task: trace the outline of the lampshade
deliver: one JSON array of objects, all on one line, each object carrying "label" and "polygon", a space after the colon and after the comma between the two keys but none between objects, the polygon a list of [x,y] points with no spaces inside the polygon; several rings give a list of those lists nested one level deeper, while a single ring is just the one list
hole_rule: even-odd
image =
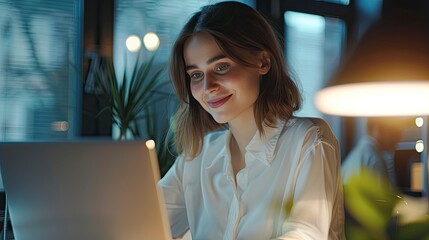
[{"label": "lampshade", "polygon": [[369,29],[350,55],[340,67],[327,86],[317,93],[315,97],[315,104],[320,111],[327,114],[345,116],[406,116],[429,115],[429,38],[428,19],[406,11],[395,11],[383,17]]}]

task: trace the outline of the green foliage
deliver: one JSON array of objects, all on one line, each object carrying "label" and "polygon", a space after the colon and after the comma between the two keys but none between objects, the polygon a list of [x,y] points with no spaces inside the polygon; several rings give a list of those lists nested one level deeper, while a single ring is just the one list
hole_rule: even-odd
[{"label": "green foliage", "polygon": [[[161,176],[163,176],[173,163],[176,157],[175,147],[173,143],[173,133],[169,131],[170,127],[169,121],[161,118],[165,116],[159,112],[157,108],[166,106],[166,110],[169,104],[176,103],[169,101],[171,94],[166,87],[171,83],[167,80],[163,80],[164,67],[159,70],[155,70],[154,63],[154,56],[146,62],[140,64],[138,58],[131,69],[131,75],[126,73],[128,69],[126,64],[123,65],[124,73],[119,77],[111,59],[106,59],[100,63],[98,67],[93,68],[93,76],[95,81],[95,85],[93,91],[108,98],[109,104],[98,112],[96,117],[108,110],[112,115],[112,121],[119,129],[119,133],[118,140],[125,140],[131,132],[131,138],[146,138],[155,140],[159,163]],[[146,131],[145,136],[141,136],[138,123],[144,123],[143,127]]]},{"label": "green foliage", "polygon": [[349,217],[346,222],[346,227],[347,239],[354,240],[361,240],[405,239],[429,239],[429,218],[427,213],[420,213],[422,217],[410,222],[401,222],[401,215],[395,213],[396,206],[402,201],[404,201],[399,192],[395,187],[390,184],[388,180],[369,169],[364,168],[359,174],[353,175],[344,186],[345,202],[346,209]]},{"label": "green foliage", "polygon": [[419,219],[410,223],[403,224],[398,226],[392,239],[399,240],[405,239],[420,240],[429,240],[429,218],[426,214],[426,216]]},{"label": "green foliage", "polygon": [[110,104],[101,110],[98,115],[107,110],[112,113],[112,122],[117,125],[120,131],[119,139],[127,139],[127,131],[130,131],[133,137],[141,137],[137,125],[137,121],[143,119],[153,121],[156,117],[153,113],[148,111],[149,107],[160,101],[165,101],[169,93],[166,92],[162,89],[170,82],[161,80],[162,73],[163,69],[159,70],[153,72],[154,56],[149,61],[142,64],[137,59],[135,64],[132,68],[132,72],[130,76],[127,75],[127,67],[125,63],[123,75],[117,78],[118,75],[111,59],[103,62],[100,67],[95,69],[94,76],[98,89],[104,95],[108,97]]}]

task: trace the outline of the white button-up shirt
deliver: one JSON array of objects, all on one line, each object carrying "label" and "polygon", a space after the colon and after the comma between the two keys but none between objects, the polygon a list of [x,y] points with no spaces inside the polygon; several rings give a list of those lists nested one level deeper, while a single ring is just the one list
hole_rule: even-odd
[{"label": "white button-up shirt", "polygon": [[172,231],[174,236],[180,235],[188,226],[194,240],[211,239],[243,239],[247,240],[282,239],[344,239],[344,213],[343,196],[340,173],[340,157],[338,143],[329,126],[322,119],[306,118],[293,118],[286,123],[280,120],[276,128],[265,128],[265,137],[260,138],[258,131],[245,149],[245,167],[237,173],[235,185],[230,158],[229,143],[232,134],[228,130],[211,133],[205,137],[202,151],[195,159],[188,161],[181,155],[159,184],[163,191]]}]

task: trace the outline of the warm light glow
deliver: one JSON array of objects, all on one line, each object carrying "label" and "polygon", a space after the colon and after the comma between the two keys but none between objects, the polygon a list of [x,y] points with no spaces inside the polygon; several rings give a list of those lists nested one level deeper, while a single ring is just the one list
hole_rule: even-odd
[{"label": "warm light glow", "polygon": [[145,143],[149,150],[150,149],[154,149],[155,148],[155,144],[154,140],[147,140]]},{"label": "warm light glow", "polygon": [[429,81],[397,81],[393,82],[370,82],[346,84],[328,87],[318,92],[315,97],[315,103],[317,108],[322,112],[327,114],[345,116],[404,116],[429,115]]},{"label": "warm light glow", "polygon": [[420,128],[421,127],[423,126],[424,122],[423,118],[421,117],[417,117],[415,120],[415,122],[416,126]]},{"label": "warm light glow", "polygon": [[69,123],[66,121],[56,121],[52,123],[51,126],[54,131],[63,132],[64,132],[68,131],[69,127]]},{"label": "warm light glow", "polygon": [[424,148],[424,142],[422,140],[418,140],[417,142],[416,140],[415,149],[416,151],[420,153],[421,152],[423,152]]},{"label": "warm light glow", "polygon": [[141,41],[139,37],[135,35],[130,35],[126,40],[126,45],[127,49],[131,52],[136,52],[140,50],[141,46]]},{"label": "warm light glow", "polygon": [[157,34],[153,33],[154,32],[149,32],[144,36],[143,41],[145,46],[148,51],[154,51],[158,49],[160,42],[159,38],[158,38]]}]

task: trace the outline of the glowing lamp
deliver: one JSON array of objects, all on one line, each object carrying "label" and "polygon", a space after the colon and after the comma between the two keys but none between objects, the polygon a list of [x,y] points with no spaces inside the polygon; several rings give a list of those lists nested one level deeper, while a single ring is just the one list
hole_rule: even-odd
[{"label": "glowing lamp", "polygon": [[327,86],[317,93],[315,97],[315,105],[321,112],[332,115],[347,116],[406,116],[429,115],[429,30],[428,19],[404,11],[397,11],[385,16],[371,27],[355,48],[351,55],[347,57]]}]

